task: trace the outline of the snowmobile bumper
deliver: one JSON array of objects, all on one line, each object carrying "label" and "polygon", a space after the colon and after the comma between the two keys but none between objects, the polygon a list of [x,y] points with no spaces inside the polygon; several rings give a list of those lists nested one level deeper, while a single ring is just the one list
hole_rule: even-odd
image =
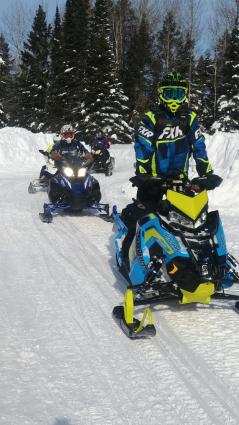
[{"label": "snowmobile bumper", "polygon": [[182,300],[178,301],[182,304],[193,303],[197,303],[210,304],[211,298],[215,291],[215,285],[212,283],[201,283],[194,292],[190,292],[186,290],[182,289],[180,289],[183,295]]},{"label": "snowmobile bumper", "polygon": [[124,299],[124,306],[115,306],[112,313],[113,317],[116,322],[127,336],[131,339],[135,339],[152,337],[156,335],[156,330],[153,321],[152,313],[149,307],[145,309],[141,321],[134,317],[134,304],[133,293],[132,289],[127,289]]},{"label": "snowmobile bumper", "polygon": [[[56,202],[55,204],[51,203],[47,204],[45,203],[43,209],[44,207],[44,211],[43,213],[39,213],[39,216],[42,222],[48,223],[52,222],[54,213],[61,212],[66,210],[70,211],[71,209],[71,205],[66,202]],[[85,207],[86,210],[88,208],[93,210],[97,210],[103,218],[108,218],[109,216],[109,204],[106,204],[94,202],[87,205]]]}]

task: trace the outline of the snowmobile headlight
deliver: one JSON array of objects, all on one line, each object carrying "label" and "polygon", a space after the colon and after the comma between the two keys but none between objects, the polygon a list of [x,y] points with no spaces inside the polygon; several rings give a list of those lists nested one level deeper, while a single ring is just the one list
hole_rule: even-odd
[{"label": "snowmobile headlight", "polygon": [[64,167],[63,169],[63,173],[68,177],[72,177],[74,174],[73,169],[72,169],[69,167]]},{"label": "snowmobile headlight", "polygon": [[78,173],[78,177],[84,177],[86,174],[87,169],[86,168],[83,168],[79,169]]},{"label": "snowmobile headlight", "polygon": [[193,222],[189,219],[188,219],[182,215],[174,211],[170,211],[169,214],[169,220],[171,223],[175,223],[189,228],[193,228],[194,226]]},{"label": "snowmobile headlight", "polygon": [[205,223],[207,216],[206,212],[203,212],[196,222],[195,221],[194,227],[196,228],[200,226]]},{"label": "snowmobile headlight", "polygon": [[174,211],[170,211],[169,214],[169,221],[173,223],[176,223],[180,225],[191,229],[200,227],[206,220],[207,216],[206,212],[202,213],[201,215],[196,222],[193,222],[193,221]]}]

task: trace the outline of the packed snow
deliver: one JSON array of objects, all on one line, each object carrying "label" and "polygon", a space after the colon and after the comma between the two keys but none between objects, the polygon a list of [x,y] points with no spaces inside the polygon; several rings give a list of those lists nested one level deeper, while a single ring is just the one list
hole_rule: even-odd
[{"label": "packed snow", "polygon": [[[214,301],[210,306],[196,304],[182,306],[173,301],[152,306],[157,335],[150,340],[130,341],[118,328],[111,315],[113,306],[122,303],[125,282],[117,271],[113,246],[112,224],[92,214],[55,216],[51,224],[42,223],[37,216],[48,196],[44,191],[30,196],[27,190],[30,181],[38,176],[44,157],[37,151],[47,147],[52,141],[52,134],[35,134],[20,128],[0,129],[0,177],[1,199],[0,232],[1,236],[0,255],[1,270],[0,285],[0,335],[1,345],[0,352],[1,376],[0,425],[230,425],[239,425],[239,344],[238,335],[239,317],[233,309],[231,302]],[[207,136],[208,153],[215,172],[224,178],[223,185],[210,194],[211,208],[219,208],[227,237],[229,251],[239,259],[238,229],[239,193],[238,177],[239,163],[238,133],[226,134],[217,132],[214,136]],[[103,202],[117,205],[120,211],[136,193],[127,181],[134,173],[134,145],[112,145],[111,153],[117,161],[113,176],[95,175],[101,184]],[[143,309],[137,306],[136,312],[139,317]]]}]

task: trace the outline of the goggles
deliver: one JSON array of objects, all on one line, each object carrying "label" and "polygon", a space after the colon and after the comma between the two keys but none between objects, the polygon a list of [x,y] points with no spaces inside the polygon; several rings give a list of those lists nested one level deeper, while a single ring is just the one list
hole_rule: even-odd
[{"label": "goggles", "polygon": [[187,88],[183,87],[160,87],[159,91],[161,99],[166,102],[176,101],[177,102],[182,102],[185,100],[187,92]]},{"label": "goggles", "polygon": [[68,131],[61,133],[62,138],[66,139],[71,138],[69,139],[73,139],[75,135],[75,132],[73,131]]}]

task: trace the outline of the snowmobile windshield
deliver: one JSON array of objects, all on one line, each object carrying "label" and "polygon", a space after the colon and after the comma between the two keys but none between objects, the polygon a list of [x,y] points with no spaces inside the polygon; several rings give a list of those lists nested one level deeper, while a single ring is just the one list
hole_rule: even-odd
[{"label": "snowmobile windshield", "polygon": [[165,101],[170,101],[175,100],[181,102],[179,101],[184,101],[186,96],[186,89],[182,87],[164,87],[162,91],[162,96]]}]

